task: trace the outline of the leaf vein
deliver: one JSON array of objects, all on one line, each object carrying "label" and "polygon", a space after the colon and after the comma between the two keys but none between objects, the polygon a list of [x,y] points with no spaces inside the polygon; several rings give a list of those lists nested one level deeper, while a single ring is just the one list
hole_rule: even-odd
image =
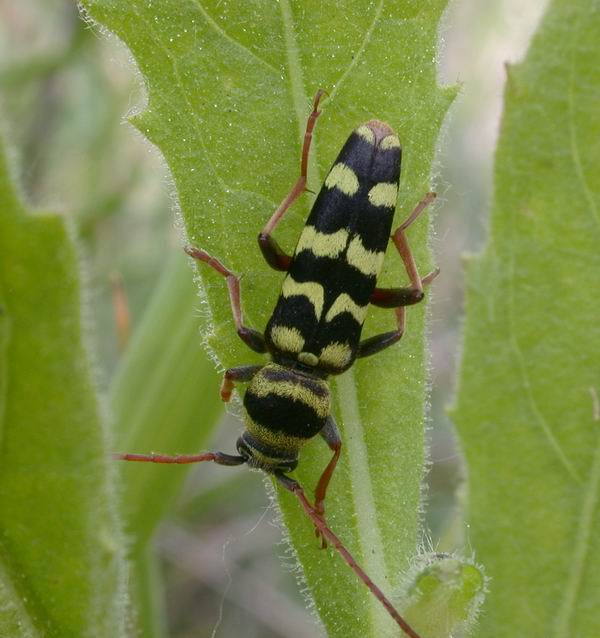
[{"label": "leaf vein", "polygon": [[[233,187],[224,180],[218,171],[203,141],[203,131],[199,124],[200,116],[190,101],[182,79],[177,60],[169,49],[163,45],[161,40],[152,27],[150,22],[144,21],[153,35],[156,43],[163,51],[171,64],[177,84],[189,110],[190,118],[199,144],[206,161],[222,190],[227,193],[241,193],[256,196],[275,208],[276,204],[271,200],[259,192],[241,188]],[[176,105],[170,105],[173,111],[177,111]],[[144,22],[143,16],[138,13],[138,18]]]},{"label": "leaf vein", "polygon": [[594,521],[594,516],[598,504],[600,488],[600,432],[599,432],[589,479],[586,483],[587,487],[585,491],[576,535],[574,553],[570,566],[563,601],[557,616],[555,638],[569,638],[572,634],[570,627],[570,622],[577,605],[578,595],[587,561],[587,556],[590,549],[591,533]]},{"label": "leaf vein", "polygon": [[[600,489],[600,433],[599,431],[591,468],[583,498],[575,540],[573,556],[568,574],[562,603],[557,613],[555,638],[568,638],[572,633],[570,625],[573,614],[576,608],[578,597],[589,552],[595,510],[597,509]],[[577,37],[580,29],[573,29],[573,38],[571,44],[569,75],[568,106],[569,135],[570,147],[576,174],[589,205],[589,209],[598,227],[600,227],[600,217],[593,195],[586,178],[581,159],[575,126],[575,100],[574,96],[575,78],[575,54]],[[592,388],[592,401],[595,397],[595,390]]]},{"label": "leaf vein", "polygon": [[[598,228],[600,229],[600,215],[591,189],[586,178],[581,159],[575,126],[575,100],[574,96],[575,78],[575,64],[574,60],[575,42],[573,42],[570,58],[570,68],[568,98],[568,121],[570,148],[576,173],[578,180],[581,184],[582,190],[588,203],[591,214],[595,221]],[[573,31],[577,34],[577,29]]]},{"label": "leaf vein", "polygon": [[[200,117],[193,105],[190,101],[182,79],[177,60],[169,49],[165,47],[161,39],[155,30],[151,22],[145,20],[142,14],[136,11],[136,14],[139,20],[147,25],[148,29],[157,45],[161,48],[172,67],[177,87],[179,88],[181,95],[187,106],[190,116],[190,120],[206,162],[222,190],[226,193],[248,193],[248,191],[231,187],[225,182],[217,170],[211,158],[203,141],[203,132],[199,124]],[[216,217],[221,224],[224,233],[229,232],[222,215]],[[252,323],[252,318],[247,311],[245,317]],[[174,112],[177,112],[177,107],[170,105]],[[253,193],[267,201],[260,193]],[[275,204],[269,201],[269,203],[275,208]]]},{"label": "leaf vein", "polygon": [[542,431],[547,439],[549,444],[568,473],[577,483],[581,483],[581,478],[563,450],[544,415],[540,409],[533,393],[531,381],[527,369],[524,356],[516,335],[516,324],[514,312],[514,251],[512,247],[515,242],[510,242],[511,250],[509,262],[508,290],[509,340],[512,350],[515,355],[525,394],[531,410]]},{"label": "leaf vein", "polygon": [[245,53],[279,76],[280,70],[259,56],[250,49],[227,33],[212,17],[201,3],[201,0],[192,0],[206,21],[207,25],[211,27],[219,36],[226,40],[231,44]]},{"label": "leaf vein", "polygon": [[375,28],[380,19],[384,4],[384,0],[381,0],[376,10],[374,18],[366,32],[361,43],[360,47],[345,71],[334,85],[334,87],[330,94],[330,99],[333,99],[336,94],[355,68],[359,61],[362,57],[367,46],[370,41]]}]

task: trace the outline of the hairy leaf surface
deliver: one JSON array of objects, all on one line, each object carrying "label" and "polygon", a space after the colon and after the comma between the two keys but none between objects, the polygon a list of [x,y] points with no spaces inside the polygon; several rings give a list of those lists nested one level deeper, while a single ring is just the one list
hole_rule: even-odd
[{"label": "hairy leaf surface", "polygon": [[[255,242],[258,232],[298,177],[301,139],[313,94],[321,87],[331,94],[319,122],[309,169],[309,188],[317,192],[322,178],[352,129],[373,116],[390,122],[400,134],[405,158],[397,217],[399,223],[430,188],[430,169],[440,124],[454,93],[437,88],[435,67],[437,28],[444,1],[392,3],[378,2],[236,2],[88,0],[84,4],[91,16],[119,36],[132,51],[146,85],[149,104],[132,121],[162,151],[173,174],[188,242],[204,248],[243,277],[242,292],[246,323],[263,330],[282,278],[262,261]],[[407,333],[401,345],[359,365],[332,383],[336,391],[335,413],[344,437],[343,459],[332,485],[328,514],[330,523],[375,580],[392,596],[397,593],[418,539],[419,504],[424,455],[423,415],[425,394],[423,307],[409,310]],[[382,609],[332,551],[319,551],[310,525],[291,498],[284,494],[279,502],[316,607],[331,636],[375,636],[397,635]],[[235,334],[224,280],[204,267],[200,269],[210,314],[210,344],[225,367],[262,361],[245,348]],[[310,492],[331,454],[321,440],[316,440],[305,448],[297,475]],[[315,195],[307,192],[277,230],[278,241],[290,252]],[[427,223],[424,217],[409,232],[419,265],[425,272],[430,264],[426,246]],[[367,335],[393,328],[393,313],[373,309],[367,320]],[[385,265],[384,286],[405,280],[398,256],[390,252]]]},{"label": "hairy leaf surface", "polygon": [[523,63],[509,69],[503,119],[495,167],[495,188],[490,239],[483,255],[469,265],[466,333],[459,394],[455,418],[468,465],[469,483],[469,541],[490,578],[490,593],[478,635],[497,638],[512,636],[590,637],[600,635],[598,596],[600,589],[600,419],[597,397],[600,391],[600,253],[598,249],[600,237],[600,121],[597,114],[600,101],[600,5],[592,0],[565,2],[553,1]]}]

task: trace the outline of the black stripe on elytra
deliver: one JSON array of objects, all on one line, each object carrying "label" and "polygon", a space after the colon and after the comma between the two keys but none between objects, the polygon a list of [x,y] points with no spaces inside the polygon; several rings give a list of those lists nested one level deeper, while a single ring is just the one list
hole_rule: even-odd
[{"label": "black stripe on elytra", "polygon": [[244,395],[244,405],[251,419],[258,424],[273,432],[277,432],[296,437],[310,439],[320,432],[326,422],[326,417],[320,417],[311,406],[303,402],[272,394],[268,394],[264,396],[257,396],[249,388]]},{"label": "black stripe on elytra", "polygon": [[271,329],[275,325],[298,329],[304,340],[303,351],[318,354],[325,345],[333,342],[348,343],[352,349],[358,344],[362,327],[350,313],[341,313],[330,321],[326,321],[327,313],[340,295],[347,294],[358,306],[367,306],[376,284],[376,278],[372,275],[365,275],[349,264],[341,257],[334,259],[326,257],[318,257],[309,251],[303,251],[292,261],[289,274],[298,282],[317,282],[323,287],[324,301],[322,313],[318,322],[312,304],[304,295],[280,296],[269,321],[265,333],[271,352],[280,352],[271,341]]},{"label": "black stripe on elytra", "polygon": [[[307,343],[314,340],[316,335],[319,331],[326,330],[330,324],[335,324],[340,332],[337,341],[342,342],[353,339],[355,333],[361,326],[351,313],[345,312],[338,314],[331,320],[326,319],[327,313],[341,294],[347,294],[359,307],[368,305],[374,285],[363,291],[364,294],[361,299],[357,299],[356,290],[342,288],[326,298],[322,313],[319,321],[317,321],[312,305],[305,296],[296,295],[289,297],[280,297],[267,325],[266,333],[267,339],[271,342],[271,331],[274,326],[282,326],[298,329],[305,342],[302,350],[307,351]],[[339,319],[343,317],[344,321],[340,323]]]},{"label": "black stripe on elytra", "polygon": [[325,185],[321,190],[315,201],[306,223],[313,226],[317,231],[327,234],[333,233],[341,229],[347,230],[351,236],[356,234],[360,235],[364,247],[373,251],[385,251],[389,238],[394,214],[395,206],[374,206],[369,199],[369,192],[374,185],[370,183],[360,182],[358,191],[352,196],[346,195],[337,188],[328,189]]},{"label": "black stripe on elytra", "polygon": [[369,202],[368,194],[372,187],[379,183],[398,183],[400,174],[401,152],[399,148],[383,150],[374,146],[355,133],[352,133],[333,164],[333,166],[341,162],[353,170],[357,177],[359,185],[358,191],[351,195],[347,195],[337,188],[328,188],[324,183],[315,201],[306,223],[312,225],[320,232],[331,233],[343,228],[361,235],[365,247],[371,250],[385,250],[392,222],[395,207],[376,207]]},{"label": "black stripe on elytra", "polygon": [[401,148],[382,149],[371,144],[354,131],[347,140],[334,163],[343,162],[355,172],[360,182],[364,180],[372,183],[383,182],[398,182],[401,166]]},{"label": "black stripe on elytra", "polygon": [[325,324],[321,326],[319,331],[306,341],[305,350],[315,351],[319,355],[324,348],[333,343],[339,343],[348,345],[352,355],[356,352],[359,344],[362,328],[349,314],[338,315],[331,323]]},{"label": "black stripe on elytra", "polygon": [[324,312],[343,291],[350,295],[358,305],[367,305],[376,283],[376,277],[372,275],[366,275],[346,261],[345,252],[337,258],[319,257],[307,250],[302,252],[295,256],[290,268],[289,272],[296,282],[302,282],[315,281],[324,287]]},{"label": "black stripe on elytra", "polygon": [[265,335],[269,344],[272,344],[271,333],[273,326],[282,326],[298,329],[304,339],[314,331],[318,324],[313,308],[312,304],[305,296],[296,295],[286,298],[280,296],[276,306],[270,318],[265,331]]},{"label": "black stripe on elytra", "polygon": [[272,353],[285,352],[275,347],[271,339],[271,329],[273,325],[282,325],[299,330],[304,340],[302,351],[311,352],[318,355],[325,346],[333,342],[346,343],[353,349],[357,346],[360,339],[362,324],[358,323],[352,314],[345,312],[337,315],[330,321],[325,321],[324,316],[318,324],[315,320],[313,315],[308,315],[298,311],[300,297],[293,297],[280,300],[270,320],[265,335]]}]

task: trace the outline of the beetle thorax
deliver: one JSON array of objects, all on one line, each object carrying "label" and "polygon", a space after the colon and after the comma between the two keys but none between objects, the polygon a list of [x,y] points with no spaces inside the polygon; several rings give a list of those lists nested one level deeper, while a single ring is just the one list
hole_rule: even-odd
[{"label": "beetle thorax", "polygon": [[321,431],[329,415],[331,399],[329,389],[326,381],[274,363],[270,363],[262,368],[253,378],[244,397],[246,430],[238,442],[240,453],[248,457],[249,464],[268,471],[293,469],[297,463],[297,455],[301,446]]}]

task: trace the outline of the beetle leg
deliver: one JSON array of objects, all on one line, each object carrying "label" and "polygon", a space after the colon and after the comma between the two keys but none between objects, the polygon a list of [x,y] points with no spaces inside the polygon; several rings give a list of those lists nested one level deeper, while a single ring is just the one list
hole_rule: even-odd
[{"label": "beetle leg", "polygon": [[246,365],[228,369],[224,373],[220,391],[221,397],[224,402],[229,402],[236,381],[243,382],[249,382],[253,377],[263,366],[261,365]]},{"label": "beetle leg", "polygon": [[299,178],[260,233],[258,237],[259,246],[266,261],[274,270],[287,271],[292,258],[283,251],[272,236],[274,230],[287,211],[305,190],[307,179],[308,156],[312,140],[313,130],[320,113],[318,109],[320,100],[325,93],[324,89],[318,89],[313,102],[313,109],[307,121],[301,158],[301,173]]},{"label": "beetle leg", "polygon": [[267,350],[265,343],[264,336],[259,332],[244,325],[241,307],[240,290],[240,279],[234,273],[229,270],[219,261],[203,250],[187,245],[184,249],[186,253],[196,260],[207,264],[214,270],[226,278],[230,299],[231,306],[237,332],[241,339],[254,351],[260,353],[265,353]]},{"label": "beetle leg", "polygon": [[376,288],[368,302],[380,308],[396,308],[400,306],[406,306],[413,305],[420,302],[424,297],[423,287],[431,283],[440,272],[438,267],[420,280],[420,288],[409,287],[391,288]]},{"label": "beetle leg", "polygon": [[402,260],[411,283],[411,287],[389,288],[375,288],[369,302],[376,306],[386,308],[395,308],[397,326],[396,330],[371,337],[361,342],[358,349],[357,357],[363,357],[372,355],[396,343],[403,335],[405,324],[405,316],[404,307],[418,303],[424,298],[424,286],[428,285],[439,273],[439,269],[436,269],[424,277],[420,277],[416,264],[404,232],[434,200],[436,195],[430,192],[420,201],[408,217],[397,229],[391,237]]},{"label": "beetle leg", "polygon": [[305,512],[318,530],[320,535],[334,547],[346,563],[383,606],[396,623],[409,638],[420,638],[419,634],[414,630],[398,612],[390,601],[381,590],[360,566],[342,542],[329,527],[323,518],[309,502],[302,487],[298,482],[281,472],[276,472],[274,476],[282,486],[296,496]]},{"label": "beetle leg", "polygon": [[[333,455],[318,481],[315,491],[315,509],[320,516],[324,518],[325,508],[324,503],[328,486],[340,456],[342,443],[340,433],[334,419],[330,414],[320,434],[333,452]],[[323,550],[326,546],[326,540],[319,532],[318,527],[315,530],[317,536],[321,538]]]},{"label": "beetle leg", "polygon": [[396,330],[373,336],[360,342],[357,354],[358,358],[369,356],[375,354],[399,341],[404,333],[405,321],[405,316],[404,305],[395,309],[396,314],[397,326]]}]

